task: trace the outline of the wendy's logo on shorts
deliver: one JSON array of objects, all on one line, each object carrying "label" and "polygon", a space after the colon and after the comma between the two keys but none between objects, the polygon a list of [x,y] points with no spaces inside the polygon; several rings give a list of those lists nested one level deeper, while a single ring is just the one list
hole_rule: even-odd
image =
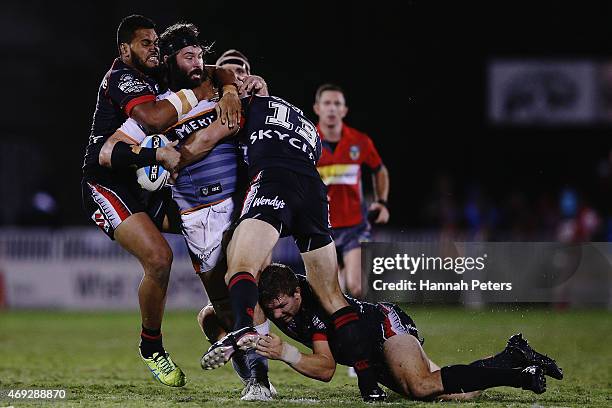
[{"label": "wendy's logo on shorts", "polygon": [[285,204],[284,200],[279,200],[277,195],[272,199],[264,197],[266,196],[262,196],[254,199],[253,202],[252,207],[261,206],[271,206],[276,210],[284,208]]},{"label": "wendy's logo on shorts", "polygon": [[350,158],[354,161],[356,161],[359,159],[360,153],[360,149],[358,145],[353,145],[350,147],[349,154]]}]

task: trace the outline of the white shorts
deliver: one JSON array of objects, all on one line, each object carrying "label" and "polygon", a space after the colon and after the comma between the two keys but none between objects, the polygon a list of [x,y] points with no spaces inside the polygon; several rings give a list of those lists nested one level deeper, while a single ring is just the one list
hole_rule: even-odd
[{"label": "white shorts", "polygon": [[182,222],[182,232],[187,244],[194,266],[196,273],[203,273],[212,270],[218,261],[222,251],[222,243],[223,233],[232,225],[232,216],[234,208],[234,204],[233,199],[229,198],[220,203],[209,206],[181,216]]}]

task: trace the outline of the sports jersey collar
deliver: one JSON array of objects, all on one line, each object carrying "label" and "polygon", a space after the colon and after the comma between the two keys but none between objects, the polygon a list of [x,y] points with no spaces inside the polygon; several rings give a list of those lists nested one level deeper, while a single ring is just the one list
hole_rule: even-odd
[{"label": "sports jersey collar", "polygon": [[331,142],[325,139],[321,130],[320,124],[318,122],[316,126],[316,127],[322,141],[330,143],[337,143],[336,150],[335,148],[333,152],[331,152],[333,156],[334,155],[339,151],[338,147],[342,144],[346,143],[345,141],[348,137],[350,130],[350,129],[342,120],[341,135],[340,139],[336,142]]},{"label": "sports jersey collar", "polygon": [[127,69],[132,69],[131,67],[126,64],[118,57],[116,57],[112,65],[113,69],[117,70],[120,69],[126,68]]},{"label": "sports jersey collar", "polygon": [[112,67],[112,71],[113,70],[127,69],[135,72],[136,73],[145,80],[152,81],[156,82],[156,80],[152,77],[142,72],[135,68],[130,66],[124,62],[118,57],[114,60]]}]

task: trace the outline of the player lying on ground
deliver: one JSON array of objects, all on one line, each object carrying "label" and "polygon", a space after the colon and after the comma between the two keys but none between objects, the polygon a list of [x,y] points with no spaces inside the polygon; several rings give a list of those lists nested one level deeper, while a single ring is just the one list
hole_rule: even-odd
[{"label": "player lying on ground", "polygon": [[[539,394],[546,391],[545,375],[558,379],[563,379],[563,373],[554,360],[533,350],[521,334],[514,335],[508,341],[506,348],[495,356],[476,361],[468,365],[453,365],[440,368],[428,358],[421,346],[417,329],[412,319],[396,305],[389,303],[366,303],[347,297],[348,301],[359,310],[363,320],[368,324],[371,334],[375,339],[371,362],[377,371],[378,382],[407,397],[423,400],[438,398],[468,399],[478,395],[477,391],[499,386],[508,386],[530,390]],[[304,277],[293,273],[288,266],[273,263],[262,271],[259,282],[260,304],[266,314],[285,334],[312,349],[312,354],[301,353],[293,346],[273,334],[260,338],[257,347],[259,353],[269,358],[284,361],[301,374],[323,381],[331,380],[337,363],[344,364],[340,347],[330,327],[330,320]]]},{"label": "player lying on ground", "polygon": [[[234,202],[243,200],[239,185],[247,183],[241,181],[238,168],[242,155],[235,139],[226,139],[215,145],[211,145],[207,155],[191,164],[180,169],[172,187],[172,196],[180,210],[181,227],[194,268],[204,285],[208,297],[219,313],[221,325],[229,331],[226,314],[231,321],[231,309],[228,298],[227,288],[223,279],[227,268],[221,246],[223,232],[229,228],[235,218]],[[178,23],[167,28],[160,36],[160,54],[166,70],[166,80],[169,90],[157,97],[161,101],[183,88],[208,87],[210,96],[214,95],[214,87],[212,79],[204,68],[204,55],[208,48],[199,42],[197,26],[186,23]],[[179,142],[179,150],[185,140],[208,126],[216,120],[215,102],[209,99],[203,99],[186,114],[185,119],[169,127],[165,133],[169,140]],[[233,364],[246,387],[243,399],[252,400],[262,393],[255,392],[260,380],[264,379],[267,388],[267,360],[253,351],[247,355],[242,354],[234,356]],[[131,117],[118,130],[137,142],[145,138],[146,133]],[[265,82],[259,77],[245,77],[241,87],[247,91],[251,87],[257,91],[266,93]],[[267,333],[269,326],[264,315],[259,313],[258,330]],[[241,175],[246,179],[246,174]]]},{"label": "player lying on ground", "polygon": [[[240,134],[248,147],[249,176],[252,180],[242,210],[242,214],[227,251],[228,269],[225,279],[229,290],[234,320],[234,331],[212,346],[200,361],[204,368],[211,369],[226,363],[237,350],[252,348],[259,335],[253,327],[253,312],[258,300],[256,276],[280,237],[292,235],[302,255],[309,282],[325,310],[331,317],[336,338],[343,344],[342,351],[345,360],[355,367],[361,396],[367,401],[384,399],[384,394],[377,383],[369,362],[370,339],[357,311],[344,298],[338,283],[336,253],[330,230],[326,189],[315,166],[321,152],[321,141],[314,125],[304,116],[302,111],[281,98],[253,96],[242,100],[244,124]],[[197,137],[191,138],[181,147],[181,161],[191,162],[202,158],[202,145],[228,135],[227,129],[214,122]]]}]

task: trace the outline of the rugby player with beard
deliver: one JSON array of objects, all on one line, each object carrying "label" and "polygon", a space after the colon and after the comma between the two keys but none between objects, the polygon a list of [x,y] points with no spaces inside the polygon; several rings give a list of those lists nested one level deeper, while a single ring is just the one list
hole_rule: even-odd
[{"label": "rugby player with beard", "polygon": [[[198,323],[211,343],[218,341],[234,326],[228,291],[223,278],[227,269],[227,264],[220,240],[236,217],[235,210],[244,198],[245,172],[235,168],[236,160],[239,168],[244,163],[240,159],[241,152],[235,139],[220,142],[201,160],[181,170],[173,190],[181,208],[183,231],[195,269],[203,284],[210,302],[198,314]],[[160,35],[160,45],[163,61],[167,68],[170,90],[197,87],[204,81],[211,82],[202,69],[203,57],[209,49],[197,43],[197,28],[191,24],[175,24]],[[245,385],[241,399],[267,401],[276,395],[276,390],[269,381],[267,360],[252,349],[232,356],[233,367]],[[248,94],[268,95],[267,86],[262,77],[251,75],[249,62],[244,55],[231,49],[216,61],[216,65],[231,70],[242,84],[239,89],[241,97]],[[206,119],[207,124],[217,117],[210,109],[210,102],[200,101],[199,105],[191,111],[189,121]],[[260,307],[256,306],[254,312],[255,329],[263,336],[269,332],[269,323]],[[181,199],[186,191],[201,191],[203,187],[206,192],[207,200],[186,204]],[[191,38],[186,42],[194,44],[173,52],[172,45],[186,38]],[[177,134],[176,126],[168,135],[171,140],[187,137],[189,133]],[[269,256],[262,266],[270,264]],[[225,165],[218,165],[222,159]],[[225,177],[222,184],[219,179]]]},{"label": "rugby player with beard", "polygon": [[[104,77],[100,86],[83,168],[82,190],[84,207],[88,217],[109,236],[140,261],[144,272],[138,291],[142,323],[140,354],[156,380],[167,386],[184,386],[185,374],[176,366],[163,347],[161,328],[172,257],[171,249],[159,230],[176,230],[179,223],[176,206],[165,192],[148,194],[143,191],[137,183],[134,168],[159,163],[171,170],[176,169],[180,156],[173,145],[157,149],[139,148],[138,142],[116,130],[129,116],[149,132],[159,131],[178,121],[209,92],[208,88],[181,89],[162,102],[155,99],[161,88],[153,76],[159,64],[158,39],[153,21],[140,15],[132,15],[122,19],[117,31],[117,44],[119,56]],[[212,68],[211,72],[223,83],[224,95],[217,108],[222,110],[222,121],[233,127],[239,118],[240,104],[237,94],[234,75],[231,71]]]},{"label": "rugby player with beard", "polygon": [[[213,307],[217,312],[214,319],[218,322],[217,331],[208,330],[210,342],[215,342],[232,327],[231,306],[228,299],[228,292],[223,278],[227,268],[221,245],[223,234],[235,219],[234,200],[242,200],[238,169],[241,156],[237,141],[226,139],[215,145],[211,143],[206,156],[180,169],[172,185],[172,195],[179,207],[182,232],[185,238],[196,274],[200,277]],[[209,48],[199,43],[197,26],[192,24],[178,23],[167,28],[160,36],[161,57],[165,68],[165,81],[168,85],[168,91],[158,96],[158,100],[163,100],[181,89],[208,87],[211,96],[214,92],[213,82],[204,66],[204,56]],[[233,359],[234,366],[245,385],[242,400],[270,400],[272,393],[267,374],[267,360],[252,350],[245,353],[237,353]],[[178,142],[181,149],[184,140],[192,134],[197,134],[214,122],[219,126],[213,100],[203,99],[182,120],[171,126],[165,133],[169,140]],[[135,120],[130,118],[118,130],[138,142],[147,135]],[[253,89],[265,94],[265,84],[260,77],[244,77],[240,89],[245,91]],[[258,328],[264,335],[270,328],[261,311]]]}]

